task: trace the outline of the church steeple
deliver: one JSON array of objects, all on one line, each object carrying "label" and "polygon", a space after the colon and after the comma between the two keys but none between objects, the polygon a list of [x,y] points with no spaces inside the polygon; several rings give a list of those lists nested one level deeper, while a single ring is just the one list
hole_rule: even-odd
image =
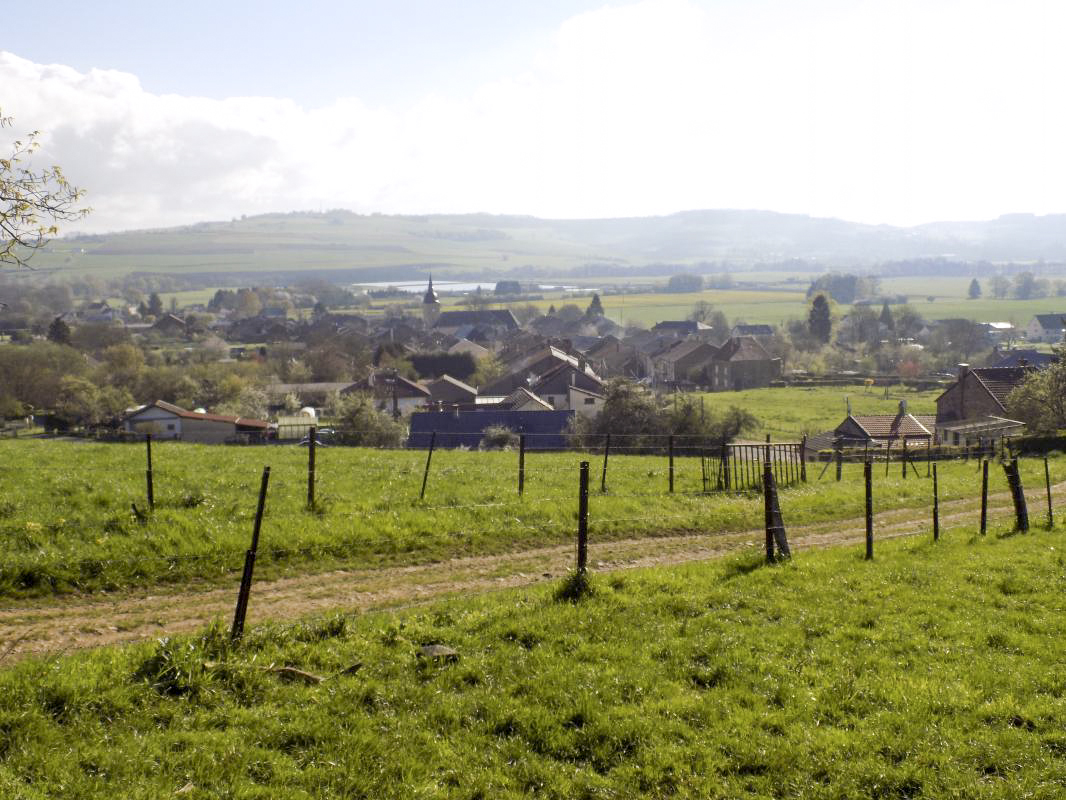
[{"label": "church steeple", "polygon": [[436,322],[440,315],[441,307],[438,296],[433,287],[432,278],[430,273],[428,286],[423,299],[422,308],[422,312],[423,320],[427,328],[432,328]]},{"label": "church steeple", "polygon": [[439,304],[438,296],[433,287],[432,276],[430,273],[429,278],[428,286],[422,303],[427,305],[432,304]]}]

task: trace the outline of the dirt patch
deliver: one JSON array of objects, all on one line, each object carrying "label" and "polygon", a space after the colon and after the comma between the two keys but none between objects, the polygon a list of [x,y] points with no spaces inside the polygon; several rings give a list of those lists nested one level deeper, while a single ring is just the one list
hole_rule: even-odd
[{"label": "dirt patch", "polygon": [[[434,564],[364,570],[345,569],[258,582],[252,587],[248,625],[269,620],[287,620],[318,612],[402,607],[455,593],[466,594],[527,585],[559,577],[574,565],[574,546],[562,545],[497,555],[462,558]],[[133,592],[90,597],[80,596],[28,602],[0,611],[0,659],[9,662],[26,656],[132,642],[200,629],[218,618],[229,624],[233,611],[237,587]],[[591,543],[592,566],[599,571],[679,564],[704,560],[763,545],[762,529],[729,532],[677,534]],[[863,542],[866,522],[862,517],[789,528],[792,551]],[[920,534],[931,535],[931,510],[897,509],[876,514],[875,535],[878,540]],[[941,530],[978,523],[979,511],[971,498],[940,503]],[[1014,513],[1007,492],[989,496],[989,523],[1000,525]],[[1032,527],[1042,524],[1045,493],[1041,490],[1029,492]],[[1066,482],[1053,488],[1060,502],[1066,494]]]}]

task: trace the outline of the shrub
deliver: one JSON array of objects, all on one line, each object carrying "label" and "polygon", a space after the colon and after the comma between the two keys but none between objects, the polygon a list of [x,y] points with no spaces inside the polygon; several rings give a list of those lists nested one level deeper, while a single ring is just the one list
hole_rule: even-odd
[{"label": "shrub", "polygon": [[482,449],[505,449],[515,447],[519,444],[519,435],[505,426],[501,425],[493,425],[483,429]]}]

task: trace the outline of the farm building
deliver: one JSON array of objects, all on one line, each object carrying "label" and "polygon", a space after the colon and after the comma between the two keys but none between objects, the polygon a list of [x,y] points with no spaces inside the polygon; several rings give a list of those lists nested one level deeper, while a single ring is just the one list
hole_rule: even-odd
[{"label": "farm building", "polygon": [[268,426],[267,421],[189,411],[163,401],[158,401],[140,408],[127,415],[123,421],[123,429],[128,433],[150,434],[157,439],[174,439],[189,442],[213,444],[240,440],[244,438],[258,439],[265,436]]},{"label": "farm building", "polygon": [[901,402],[898,414],[860,415],[849,414],[845,420],[833,430],[834,442],[837,446],[850,447],[900,445],[906,442],[908,446],[933,444],[936,418],[932,415],[914,415],[907,412],[905,402]]},{"label": "farm building", "polygon": [[1033,368],[1028,366],[971,368],[966,364],[960,364],[956,382],[946,389],[936,400],[937,407],[936,422],[940,424],[989,416],[1006,417],[1006,396],[1023,381]]}]

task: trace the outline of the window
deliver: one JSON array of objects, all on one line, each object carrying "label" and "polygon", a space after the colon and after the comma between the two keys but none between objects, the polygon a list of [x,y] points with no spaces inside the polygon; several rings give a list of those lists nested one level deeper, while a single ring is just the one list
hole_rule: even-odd
[{"label": "window", "polygon": [[171,423],[170,422],[167,426],[167,430],[171,431],[175,430],[175,424]]},{"label": "window", "polygon": [[594,405],[595,403],[595,398],[589,397],[585,398],[584,399],[584,404],[587,405]]}]

